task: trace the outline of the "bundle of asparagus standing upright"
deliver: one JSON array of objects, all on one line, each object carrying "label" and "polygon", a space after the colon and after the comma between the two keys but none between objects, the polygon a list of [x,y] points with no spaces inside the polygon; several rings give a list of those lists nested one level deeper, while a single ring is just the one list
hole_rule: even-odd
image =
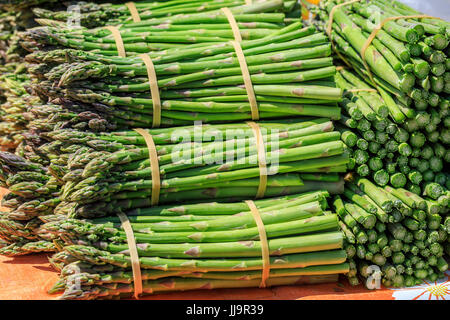
[{"label": "bundle of asparagus standing upright", "polygon": [[351,3],[335,8],[339,4],[346,1],[323,1],[314,11],[318,28],[328,29],[340,66],[335,78],[337,86],[344,90],[344,99],[340,104],[343,114],[336,128],[340,132],[350,158],[348,169],[359,177],[354,181],[347,183],[343,198],[337,197],[333,203],[341,219],[340,224],[346,236],[347,252],[352,259],[349,277],[352,283],[359,283],[357,275],[373,278],[373,264],[380,267],[384,285],[409,286],[419,283],[425,278],[432,280],[437,278],[449,267],[443,257],[448,251],[448,218],[449,174],[444,165],[449,162],[448,141],[448,49],[449,24],[441,20],[427,17],[391,19],[396,16],[416,16],[421,14],[395,1],[376,0]]},{"label": "bundle of asparagus standing upright", "polygon": [[[421,111],[437,106],[440,101],[439,92],[445,101],[445,74],[448,63],[447,56],[449,23],[436,18],[417,18],[386,20],[401,16],[416,16],[421,14],[395,1],[376,0],[368,2],[360,1],[334,9],[330,35],[336,45],[336,51],[359,72],[379,86],[395,95],[399,102],[408,107],[413,106]],[[328,27],[330,10],[342,1],[325,1],[320,4],[317,17],[323,20],[322,25]],[[377,32],[372,42],[366,42],[370,35],[380,23],[383,23],[381,30]],[[431,88],[431,82],[440,84]],[[364,51],[364,57],[360,56]]]},{"label": "bundle of asparagus standing upright", "polygon": [[[448,49],[450,24],[442,20],[430,17],[420,18],[421,14],[396,1],[377,0],[368,2],[357,2],[339,7],[333,13],[332,25],[330,19],[331,11],[338,2],[325,0],[316,11],[320,26],[324,28],[331,26],[330,36],[333,42],[335,51],[347,64],[367,82],[370,86],[355,77],[354,73],[343,71],[339,76],[340,87],[351,91],[375,88],[378,93],[362,92],[353,93],[341,104],[346,113],[342,120],[345,126],[359,131],[358,136],[353,136],[348,140],[352,144],[358,144],[355,156],[359,162],[356,169],[360,175],[366,176],[378,174],[374,181],[383,187],[389,180],[395,188],[406,186],[408,190],[417,193],[423,192],[426,184],[433,181],[448,186],[444,164],[450,161],[450,154],[447,149],[450,142],[448,113],[450,86]],[[370,153],[378,154],[376,158],[368,159]],[[412,18],[391,19],[406,16]],[[395,139],[388,139],[389,134]],[[387,117],[388,121],[382,119]]]},{"label": "bundle of asparagus standing upright", "polygon": [[448,250],[448,245],[450,241],[449,208],[448,204],[450,193],[437,184],[427,186],[426,195],[422,197],[402,188],[380,187],[363,177],[356,177],[346,183],[343,195],[334,197],[333,206],[340,218],[339,224],[345,236],[345,248],[350,263],[349,282],[355,285],[359,283],[358,277],[366,278],[366,285],[372,289],[377,288],[377,279],[379,285],[400,287],[420,284],[425,279],[432,281],[442,278],[443,274],[449,267],[444,257]]},{"label": "bundle of asparagus standing upright", "polygon": [[[450,154],[448,148],[449,141],[443,136],[439,136],[437,141],[425,138],[427,130],[441,126],[445,132],[448,117],[447,112],[448,106],[428,112],[410,110],[411,116],[416,115],[409,120],[404,117],[400,117],[403,121],[395,120],[395,115],[398,111],[403,116],[398,103],[393,103],[392,96],[380,88],[376,89],[369,86],[350,70],[342,69],[336,75],[336,82],[338,86],[346,91],[344,100],[340,104],[343,110],[343,116],[339,121],[338,128],[352,158],[349,169],[356,172],[359,176],[369,177],[379,186],[390,185],[395,188],[401,187],[417,194],[422,194],[429,183],[437,183],[448,190],[450,183],[448,171],[444,169],[444,165],[450,161]],[[411,123],[420,124],[421,130]]]},{"label": "bundle of asparagus standing upright", "polygon": [[[214,202],[136,209],[125,211],[130,220],[138,248],[140,267],[142,271],[143,294],[200,289],[252,287],[259,286],[262,278],[263,264],[261,257],[261,239],[256,223],[245,202],[227,203]],[[317,283],[337,281],[337,274],[349,272],[345,253],[342,249],[342,234],[338,230],[338,220],[336,214],[325,214],[328,194],[325,190],[284,197],[255,201],[265,226],[270,256],[270,272],[266,285]],[[43,238],[57,239],[63,249],[50,259],[53,266],[61,271],[61,278],[49,292],[56,293],[63,292],[62,299],[86,299],[122,297],[131,297],[135,291],[127,240],[118,217],[97,218],[92,220],[71,219],[64,216],[43,216],[44,225],[38,229]]]}]

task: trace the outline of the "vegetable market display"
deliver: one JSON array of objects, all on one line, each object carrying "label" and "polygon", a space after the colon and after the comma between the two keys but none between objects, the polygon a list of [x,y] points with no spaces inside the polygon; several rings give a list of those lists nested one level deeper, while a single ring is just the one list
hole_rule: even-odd
[{"label": "vegetable market display", "polygon": [[[61,20],[50,20],[48,16],[42,18],[47,9],[41,7],[47,1],[28,1],[22,2],[0,4],[1,8],[7,12],[4,25],[4,42],[1,46],[6,64],[5,69],[3,92],[8,101],[3,105],[2,126],[2,149],[10,151],[20,147],[19,154],[23,155],[29,147],[23,136],[28,128],[29,120],[24,114],[29,108],[38,106],[40,98],[43,104],[48,101],[48,97],[30,89],[31,82],[41,80],[29,78],[29,72],[36,66],[23,62],[27,52],[40,50],[51,51],[77,44],[86,36],[83,49],[90,50],[95,46],[104,48],[103,53],[107,53],[105,46],[111,46],[116,50],[114,41],[106,29],[100,29],[91,35],[86,27],[94,25],[94,17],[111,26],[126,22],[117,20],[117,12],[130,14],[129,10],[123,10],[124,5],[116,5],[89,3],[77,3],[77,11],[62,11],[54,17]],[[189,17],[192,19],[199,19],[204,22],[193,29],[190,19],[175,22],[180,15],[172,15],[177,10],[185,10],[186,6],[177,1],[162,2],[142,2],[137,10],[147,13],[141,17],[147,22],[137,23],[130,22],[126,29],[121,30],[129,55],[137,47],[148,49],[138,51],[147,52],[164,48],[183,47],[188,44],[205,42],[211,44],[231,39],[232,33],[224,15],[211,3],[201,2],[191,3],[196,12]],[[258,39],[281,28],[286,18],[285,11],[293,10],[295,2],[285,3],[279,0],[262,3],[256,1],[250,5],[244,5],[245,1],[236,1],[224,2],[238,18],[242,38]],[[154,37],[149,35],[142,41],[142,28],[151,29],[152,34],[161,31]],[[80,23],[79,27],[69,24],[68,15],[76,18],[71,23]],[[89,15],[89,19],[77,19],[78,11],[81,16]],[[48,68],[53,62],[49,59],[42,67]],[[156,9],[160,6],[164,8],[164,15]],[[60,6],[51,5],[53,10],[60,10]],[[40,19],[34,19],[31,8]],[[256,22],[249,17],[257,14]],[[155,43],[156,38],[167,43]],[[43,27],[35,27],[36,23],[46,25]],[[155,19],[159,19],[165,23],[155,23]],[[117,55],[116,51],[108,54]],[[150,7],[153,13],[148,14]],[[205,16],[205,12],[212,13]],[[215,35],[222,34],[221,38]],[[166,19],[171,15],[171,20]],[[213,18],[212,14],[218,17]],[[154,27],[149,27],[149,23]]]},{"label": "vegetable market display", "polygon": [[[296,1],[269,0],[171,1],[135,1],[136,13],[128,3],[78,3],[75,12],[44,5],[44,1],[8,2],[16,11],[32,6],[36,24],[17,29],[12,41],[0,43],[0,49],[8,61],[0,80],[4,101],[0,131],[2,148],[13,152],[0,152],[0,184],[11,192],[1,200],[6,212],[0,212],[0,255],[12,256],[49,251],[51,264],[61,275],[50,291],[65,299],[112,299],[136,295],[136,261],[142,274],[143,294],[200,289],[252,287],[332,282],[342,273],[354,285],[362,282],[372,290],[379,282],[388,287],[414,286],[425,279],[435,281],[447,270],[450,251],[448,119],[448,48],[450,23],[431,17],[391,18],[421,14],[393,0],[358,1],[335,8],[345,1],[322,1],[318,7],[306,6],[313,12],[311,24],[299,21],[305,7]],[[270,274],[266,280],[265,238],[248,202],[253,199],[263,223],[270,257]],[[161,104],[159,117],[149,68],[140,54],[146,54],[153,61]],[[133,247],[121,214],[128,216],[137,245],[138,259],[132,258]],[[250,79],[246,75],[232,39],[240,42]],[[149,133],[153,139],[158,162],[156,169],[150,144],[143,132]],[[223,9],[229,7],[239,31],[234,30]],[[22,20],[20,15],[4,14],[0,21]],[[371,41],[367,40],[378,24],[389,17]],[[248,80],[254,92],[257,108],[252,104]],[[124,51],[110,26],[119,31]],[[253,119],[261,129],[261,140],[255,132]],[[269,171],[266,184],[263,178],[265,165]]]}]

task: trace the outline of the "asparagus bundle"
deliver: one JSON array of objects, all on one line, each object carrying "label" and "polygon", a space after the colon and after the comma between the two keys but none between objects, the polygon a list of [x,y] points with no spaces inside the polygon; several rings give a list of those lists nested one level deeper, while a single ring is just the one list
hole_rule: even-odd
[{"label": "asparagus bundle", "polygon": [[[259,232],[246,203],[213,203],[144,208],[127,212],[133,229],[138,248],[140,266],[144,283],[144,294],[203,288],[237,287],[258,286],[261,279],[262,264]],[[342,249],[342,234],[338,231],[338,220],[335,214],[325,215],[327,191],[319,191],[292,196],[255,201],[265,226],[270,254],[270,268],[269,285],[294,284],[293,280],[305,278],[309,282],[336,281],[336,274],[349,272],[345,253]],[[41,235],[53,240],[57,237],[62,250],[51,258],[52,265],[61,270],[61,278],[50,291],[63,293],[61,299],[81,299],[110,298],[118,294],[125,297],[133,295],[134,287],[127,241],[117,216],[90,220],[78,220],[57,216],[40,217],[47,223],[40,227]],[[173,283],[170,289],[162,285],[169,282]]]},{"label": "asparagus bundle", "polygon": [[[335,196],[333,205],[340,219],[339,224],[345,236],[345,249],[350,260],[350,283],[359,284],[358,275],[363,278],[376,277],[373,273],[376,265],[380,268],[381,276],[380,281],[386,286],[412,286],[420,283],[425,279],[433,281],[441,277],[449,267],[444,257],[444,247],[449,241],[449,230],[445,223],[450,208],[448,202],[450,193],[441,196],[440,201],[435,201],[432,195],[423,198],[402,188],[382,187],[377,186],[365,178],[360,177],[351,182],[346,183],[343,197]],[[373,284],[365,282],[369,287]]]},{"label": "asparagus bundle", "polygon": [[[226,16],[220,9],[227,6],[227,2],[209,2],[203,3],[199,1],[193,5],[206,10],[206,14],[201,12],[176,14],[152,18],[140,22],[125,24],[119,21],[104,20],[109,25],[119,25],[119,30],[125,46],[125,51],[129,54],[144,53],[172,49],[184,49],[188,43],[194,47],[207,43],[220,43],[226,41],[233,40],[235,36]],[[105,52],[111,55],[117,55],[118,51],[111,31],[104,28],[87,29],[83,27],[79,28],[51,21],[38,19],[36,20],[46,26],[28,29],[23,35],[27,47],[32,47],[58,46],[74,48],[88,51],[92,50]],[[242,5],[243,1],[233,1],[237,5],[229,8],[237,21],[241,37],[245,40],[260,39],[278,33],[284,24],[285,20],[285,13],[273,13],[283,7],[283,0],[272,0],[254,3],[250,5]],[[179,1],[170,1],[166,4],[176,2],[179,6]],[[169,7],[168,12],[174,9]],[[72,17],[74,13],[68,12]]]},{"label": "asparagus bundle", "polygon": [[[247,124],[231,124],[227,125],[211,125],[165,129],[148,129],[154,139],[159,159],[159,170],[162,177],[160,203],[200,199],[254,196],[259,185],[260,170],[258,164],[253,132]],[[60,209],[70,211],[70,215],[90,216],[103,215],[110,210],[114,210],[122,199],[127,200],[125,206],[135,206],[133,199],[138,203],[149,201],[152,187],[147,147],[143,138],[138,133],[131,131],[93,134],[68,130],[47,133],[54,141],[61,145],[70,145],[74,153],[67,156],[67,165],[53,164],[49,168],[57,178],[66,183],[61,190],[63,202]],[[269,171],[267,196],[299,192],[305,190],[329,188],[329,192],[339,192],[341,185],[336,175],[330,179],[326,176],[306,175],[310,182],[304,182],[296,172],[315,173],[342,172],[349,158],[343,154],[343,144],[339,139],[339,133],[334,131],[331,122],[322,118],[303,121],[265,122],[260,124],[267,154],[267,160]]]},{"label": "asparagus bundle", "polygon": [[26,130],[22,135],[22,141],[18,146],[15,153],[29,161],[47,166],[49,166],[52,155],[46,150],[50,142],[43,133],[55,130],[70,128],[82,131],[103,132],[117,130],[124,130],[129,127],[125,125],[117,125],[104,109],[106,108],[96,108],[95,110],[86,105],[78,104],[68,100],[57,99],[45,104],[38,104],[28,107],[26,111],[22,115],[26,123]]},{"label": "asparagus bundle", "polygon": [[[291,116],[317,116],[338,119],[341,113],[335,103],[341,99],[341,90],[334,87],[333,76],[335,72],[330,55],[331,49],[326,36],[316,32],[314,27],[300,28],[298,24],[296,29],[281,35],[242,43],[257,100],[260,118],[273,118]],[[207,123],[239,121],[252,119],[252,114],[240,66],[232,44],[227,43],[177,51],[169,50],[164,54],[156,53],[150,55],[154,61],[162,105],[161,126],[171,126],[192,124],[193,120]],[[61,98],[91,105],[106,105],[115,123],[132,127],[150,127],[153,123],[153,102],[151,98],[147,70],[142,60],[136,57],[124,58],[108,56],[76,50],[67,49],[47,52],[35,52],[26,58],[39,64],[29,70],[40,80],[33,85],[33,89],[42,96],[54,98]]]},{"label": "asparagus bundle", "polygon": [[[435,106],[436,95],[431,94],[441,92],[444,88],[439,91],[430,90],[429,85],[432,77],[442,82],[446,69],[446,52],[448,44],[447,36],[450,24],[438,19],[402,19],[389,21],[384,24],[382,29],[365,51],[365,56],[361,58],[360,54],[369,35],[375,28],[378,23],[388,18],[395,16],[418,15],[411,9],[400,8],[397,1],[376,0],[369,3],[360,2],[338,8],[335,12],[332,27],[332,37],[336,45],[336,50],[359,72],[366,77],[369,75],[364,65],[367,65],[376,85],[404,100],[408,107],[413,99],[415,107],[419,106],[419,110],[424,110],[429,106]],[[337,3],[334,1],[324,1],[317,15],[328,24],[328,14]],[[413,98],[409,101],[406,97]]]},{"label": "asparagus bundle", "polygon": [[[344,116],[339,122],[338,129],[341,133],[352,159],[349,169],[357,172],[360,176],[371,177],[374,182],[380,186],[384,186],[389,184],[395,188],[404,187],[410,191],[421,195],[429,183],[438,183],[447,190],[450,185],[449,176],[443,165],[450,161],[448,147],[449,141],[446,139],[448,104],[441,105],[440,109],[435,108],[430,111],[415,111],[411,109],[404,109],[398,101],[396,103],[391,95],[380,88],[376,89],[372,88],[364,82],[350,70],[343,69],[336,76],[337,86],[346,91],[344,99],[341,104]],[[438,125],[443,127],[439,132]],[[403,110],[408,117],[404,116]]]},{"label": "asparagus bundle", "polygon": [[[201,1],[197,0],[188,2],[176,0],[169,1],[136,1],[135,6],[138,12],[140,20],[146,25],[169,24],[180,24],[179,21],[184,22],[181,24],[198,23],[214,24],[221,23],[226,25],[227,21],[219,18],[217,22],[205,13],[215,13],[222,8],[227,7],[233,9],[239,15],[259,14],[267,12],[274,12],[276,11],[288,13],[295,10],[296,6],[296,1],[264,1],[260,0],[252,1],[252,5],[246,5],[245,0],[209,0]],[[108,25],[117,25],[134,26],[138,24],[133,21],[130,9],[122,2],[118,4],[104,3],[106,4],[98,4],[91,2],[79,2],[76,7],[77,13],[77,18],[82,25],[90,28]],[[48,10],[40,8],[34,8],[33,13],[42,20],[48,19],[57,22],[65,22],[74,18],[73,12],[52,10]],[[251,19],[246,21],[249,17],[240,17],[245,22],[252,22],[247,26],[254,29],[258,24],[251,25],[256,21]],[[242,10],[235,7],[244,7]],[[187,27],[181,30],[189,30]],[[190,21],[194,19],[198,19],[193,22]],[[227,29],[227,27],[222,26],[223,29]]]}]

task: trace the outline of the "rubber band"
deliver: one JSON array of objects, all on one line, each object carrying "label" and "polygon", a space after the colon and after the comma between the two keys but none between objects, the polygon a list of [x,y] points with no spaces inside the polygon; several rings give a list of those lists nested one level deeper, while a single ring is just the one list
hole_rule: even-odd
[{"label": "rubber band", "polygon": [[352,0],[350,1],[335,5],[330,12],[329,17],[328,26],[327,24],[326,32],[330,39],[331,41],[331,35],[332,25],[334,17],[334,14],[337,9],[343,6],[345,6],[356,2],[360,2],[362,0]]},{"label": "rubber band", "polygon": [[435,17],[427,15],[412,15],[408,16],[397,16],[389,17],[380,22],[372,32],[364,44],[360,52],[361,58],[371,81],[375,84],[372,73],[369,66],[366,61],[365,56],[366,51],[378,33],[383,27],[387,22],[400,19],[404,19],[425,18],[435,18]]},{"label": "rubber band", "polygon": [[354,89],[346,90],[346,92],[356,93],[359,92],[373,92],[377,93],[378,91],[376,89],[368,88],[362,88],[360,89]]},{"label": "rubber band", "polygon": [[144,129],[137,128],[133,130],[140,134],[145,140],[149,153],[149,157],[151,168],[152,193],[151,198],[151,205],[153,206],[158,205],[161,186],[160,173],[159,165],[158,156],[155,144],[151,135],[148,131]]},{"label": "rubber band", "polygon": [[252,121],[246,123],[252,128],[256,141],[257,152],[258,164],[260,171],[260,182],[257,193],[255,198],[259,199],[264,197],[267,187],[267,177],[268,175],[266,157],[266,152],[264,144],[263,136],[262,136],[260,128],[258,124]]},{"label": "rubber band", "polygon": [[270,255],[268,242],[265,227],[260,215],[259,211],[256,206],[254,202],[250,200],[244,201],[248,206],[252,214],[257,226],[259,234],[259,239],[261,244],[262,258],[263,264],[262,275],[261,279],[260,288],[266,287],[266,281],[269,277],[270,273]]},{"label": "rubber band", "polygon": [[234,37],[237,42],[242,42],[242,39],[240,31],[237,23],[234,16],[229,8],[225,7],[226,8],[221,8],[221,10],[224,14],[228,20],[228,24],[229,23],[233,33]]},{"label": "rubber band", "polygon": [[143,61],[146,66],[149,82],[152,100],[153,106],[153,118],[152,127],[155,128],[159,127],[161,123],[161,103],[159,90],[156,73],[154,65],[151,59],[148,54],[140,54],[139,56]]},{"label": "rubber band", "polygon": [[331,35],[332,30],[332,26],[334,18],[334,14],[337,9],[343,6],[345,6],[356,2],[360,2],[362,0],[352,0],[350,1],[336,5],[331,9],[329,16],[328,25],[327,24],[326,32],[330,40],[331,45],[333,49],[333,50],[338,56],[347,66],[351,67],[351,63],[337,50]]},{"label": "rubber band", "polygon": [[124,4],[127,6],[127,7],[132,17],[134,23],[135,22],[141,22],[141,19],[138,11],[136,7],[134,2],[128,2]]},{"label": "rubber band", "polygon": [[234,47],[236,54],[241,70],[244,82],[244,84],[247,94],[250,105],[251,110],[252,120],[259,120],[259,112],[258,105],[251,78],[247,63],[241,46],[237,41],[230,41]]},{"label": "rubber band", "polygon": [[138,252],[136,242],[131,224],[127,216],[123,212],[118,212],[117,214],[121,222],[121,225],[125,232],[127,240],[132,269],[134,285],[134,295],[136,299],[139,299],[139,295],[142,294],[143,290],[142,277],[140,264]]},{"label": "rubber band", "polygon": [[114,26],[105,26],[104,28],[110,31],[112,34],[114,38],[116,45],[116,46],[118,53],[119,56],[124,58],[126,57],[126,53],[122,37],[118,28]]}]

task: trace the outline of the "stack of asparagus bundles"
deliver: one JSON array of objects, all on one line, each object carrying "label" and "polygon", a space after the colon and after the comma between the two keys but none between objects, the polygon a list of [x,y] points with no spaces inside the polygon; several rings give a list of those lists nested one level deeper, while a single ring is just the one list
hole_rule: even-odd
[{"label": "stack of asparagus bundles", "polygon": [[[425,279],[433,281],[441,277],[448,268],[448,264],[443,256],[447,253],[450,241],[449,197],[450,193],[443,190],[438,184],[428,185],[426,189],[426,197],[421,197],[402,188],[382,187],[377,186],[367,179],[360,177],[345,184],[345,190],[342,197],[338,196],[334,198],[333,206],[340,218],[339,224],[345,236],[345,247],[349,260],[350,266],[349,279],[351,284],[359,284],[358,276],[365,278],[372,277],[367,286],[373,289],[377,278],[386,286],[412,286],[420,283]],[[375,271],[381,272],[376,276]]]},{"label": "stack of asparagus bundles", "polygon": [[[155,125],[147,68],[136,54],[147,51],[155,64],[162,101],[161,126],[191,125],[196,120],[225,123],[253,118],[243,80],[242,71],[233,46],[227,42],[233,34],[224,13],[217,9],[207,16],[201,13],[170,16],[169,12],[137,23],[124,23],[120,28],[128,57],[119,58],[115,41],[107,29],[66,28],[61,24],[47,37],[43,35],[57,22],[41,21],[50,26],[29,30],[22,35],[25,49],[34,50],[27,58],[29,71],[33,76],[31,87],[46,103],[29,106],[23,115],[28,129],[15,157],[6,153],[2,155],[3,185],[12,192],[2,202],[11,211],[2,215],[2,232],[8,244],[3,250],[4,254],[14,255],[43,250],[54,250],[54,245],[38,237],[34,231],[39,224],[37,217],[55,212],[77,216],[78,212],[95,215],[99,211],[89,211],[92,203],[109,208],[119,200],[111,188],[111,194],[92,194],[88,189],[102,187],[104,182],[115,188],[121,184],[124,192],[117,193],[122,205],[141,206],[151,204],[146,198],[152,187],[151,175],[137,177],[149,169],[148,150],[143,138],[133,131],[125,131],[133,127],[148,128]],[[314,27],[302,28],[298,21],[285,26],[283,13],[264,13],[282,10],[283,2],[278,0],[230,8],[242,30],[240,36],[256,40],[243,40],[241,44],[247,61],[258,101],[258,115],[262,118],[276,118],[297,115],[321,116],[327,119],[304,118],[302,122],[281,121],[273,124],[272,131],[279,130],[284,144],[273,148],[274,155],[290,148],[282,162],[291,161],[280,175],[270,176],[266,196],[286,194],[324,188],[335,193],[341,191],[343,184],[336,173],[345,171],[346,156],[341,155],[343,146],[329,119],[337,119],[341,116],[337,103],[341,98],[341,90],[334,87],[330,45],[325,35],[316,33]],[[258,190],[259,172],[257,161],[248,166],[235,161],[230,169],[220,165],[214,166],[207,160],[198,164],[175,162],[174,170],[161,171],[163,179],[178,181],[177,173],[184,172],[186,185],[175,186],[172,182],[162,189],[161,202],[201,199],[228,198],[234,195],[241,199],[254,196]],[[131,150],[147,156],[132,156],[128,164],[118,158],[111,173],[101,178],[96,170],[82,174],[87,159],[78,158],[102,155],[109,161],[109,156],[119,157]],[[143,28],[166,29],[174,35],[175,46],[162,51],[150,47],[140,51]],[[172,149],[176,149],[176,141],[169,140],[175,129],[160,129],[166,140],[160,139],[156,144],[164,165],[171,166]],[[195,45],[189,45],[189,32],[201,19],[210,30],[222,31],[223,38],[216,40],[211,32]],[[236,141],[244,142],[244,137],[253,131],[245,124],[216,127],[222,135],[230,128],[248,128]],[[228,138],[215,144],[201,138],[195,153],[207,145],[218,147],[235,140]],[[244,158],[256,160],[250,153],[256,149],[245,142],[243,146],[236,146],[236,150],[244,152]],[[231,171],[222,175],[213,183],[206,170]],[[91,199],[78,203],[77,193],[89,192]],[[153,30],[156,38],[144,36],[150,44],[166,35]],[[189,174],[199,180],[201,175],[208,179],[190,186]],[[221,151],[217,155],[223,159],[229,156],[229,151]],[[311,153],[302,147],[319,148]],[[83,50],[70,48],[81,43]],[[177,0],[163,4],[181,5]],[[251,17],[262,21],[249,24]],[[191,137],[194,126],[186,129]],[[291,171],[304,171],[301,177]],[[53,42],[61,32],[61,41]],[[91,43],[101,44],[99,51]],[[129,189],[132,183],[142,186]],[[301,87],[295,82],[306,82]],[[185,169],[198,169],[197,173]],[[312,164],[314,158],[322,159]]]},{"label": "stack of asparagus bundles", "polygon": [[[14,151],[22,139],[21,135],[26,129],[26,122],[22,115],[28,105],[38,103],[39,99],[31,96],[26,89],[30,79],[26,72],[26,67],[22,62],[26,51],[21,47],[18,33],[26,29],[36,25],[33,19],[33,15],[29,6],[36,4],[36,1],[19,1],[15,2],[7,1],[0,1],[0,149]],[[39,1],[43,4],[49,1]]]},{"label": "stack of asparagus bundles", "polygon": [[[74,10],[62,11],[54,16],[60,20],[38,19],[37,22],[50,26],[34,28],[35,22],[31,6],[40,6],[34,12],[47,12],[44,8],[49,6],[48,1],[0,2],[1,9],[7,10],[2,28],[4,29],[4,41],[0,46],[6,63],[1,81],[2,93],[8,100],[2,107],[2,118],[0,123],[2,136],[2,149],[12,151],[19,147],[18,154],[27,157],[30,153],[30,137],[36,138],[35,130],[29,127],[30,109],[36,114],[41,103],[36,92],[28,89],[30,80],[39,82],[41,79],[29,79],[29,64],[21,64],[27,52],[39,49],[49,51],[55,50],[57,41],[52,36],[66,38],[59,46],[69,46],[79,43],[86,36],[84,43],[86,50],[90,50],[93,44],[105,49],[102,53],[117,55],[116,45],[109,31],[105,29],[91,30],[84,27],[93,25],[93,17],[102,10],[131,13],[124,5],[101,5],[93,3],[78,3]],[[147,50],[137,50],[144,52],[155,49],[160,49],[154,40],[164,38],[163,48],[183,47],[193,42],[210,44],[229,39],[232,33],[230,25],[222,21],[225,16],[219,9],[219,3],[197,1],[191,4],[199,11],[191,15],[191,19],[175,22],[167,20],[169,16],[176,20],[173,10],[180,10],[187,7],[178,1],[152,2],[147,1],[136,4],[139,13],[147,13],[142,22],[136,23],[130,22],[127,28],[121,30],[128,54],[136,54],[132,48],[143,47],[145,43],[149,44]],[[242,38],[260,38],[280,30],[284,25],[285,13],[292,9],[292,5],[279,0],[264,2],[256,1],[250,6],[241,1],[221,2],[221,5],[230,5],[231,11],[244,22],[239,22]],[[116,14],[100,15],[102,23],[112,26],[124,22],[115,18]],[[149,37],[142,43],[144,32],[148,28],[156,30],[151,30],[152,35],[161,30],[155,38]],[[193,25],[195,19],[204,19],[205,24],[200,28],[194,30]],[[160,5],[166,14],[158,13],[158,9],[150,14],[149,8],[155,8]],[[50,59],[41,65],[42,68],[51,68],[53,63]],[[217,19],[205,16],[206,12],[224,16]],[[249,16],[256,16],[265,23],[253,22]],[[164,19],[164,24],[153,25],[155,19]],[[50,109],[46,103],[39,112],[44,113]],[[51,4],[53,10],[61,10],[62,6]],[[216,37],[213,32],[222,33],[223,37]],[[102,118],[106,115],[97,113],[96,118]],[[106,46],[115,47],[112,51],[106,50]],[[79,18],[88,13],[89,19]],[[42,100],[47,102],[48,97],[41,96]],[[34,161],[38,158],[33,156],[30,160]],[[174,32],[168,37],[167,32]],[[64,107],[67,103],[59,104]],[[195,28],[200,26],[195,23]],[[55,104],[49,103],[54,108]]]},{"label": "stack of asparagus bundles", "polygon": [[[195,203],[194,204],[134,209],[126,212],[131,224],[137,244],[143,283],[143,294],[200,289],[256,287],[261,283],[263,264],[261,257],[262,240],[253,217],[246,202],[228,203]],[[342,250],[343,236],[338,230],[338,220],[336,214],[325,214],[327,191],[317,191],[285,197],[254,201],[265,227],[270,257],[270,271],[266,286],[278,285],[335,282],[339,273],[348,273],[349,267],[346,262],[346,252]],[[50,259],[53,266],[61,271],[61,278],[50,291],[54,293],[63,292],[62,299],[103,299],[132,296],[134,292],[134,282],[127,240],[118,217],[99,218],[91,220],[78,220],[56,215],[40,217],[46,223],[39,230],[43,237],[58,242],[62,249]]]},{"label": "stack of asparagus bundles", "polygon": [[[12,192],[3,199],[3,205],[12,211],[2,215],[0,225],[7,236],[1,236],[12,244],[3,250],[3,254],[14,255],[37,251],[36,247],[53,248],[51,244],[43,244],[34,231],[39,225],[38,217],[52,213],[63,214],[72,217],[94,217],[113,214],[120,210],[134,209],[151,205],[152,186],[153,182],[148,150],[145,139],[136,131],[125,131],[106,133],[95,133],[83,132],[72,129],[61,129],[44,134],[51,141],[40,147],[40,152],[45,153],[50,160],[50,166],[38,165],[8,153],[1,153],[3,185]],[[243,199],[255,197],[260,187],[260,170],[253,130],[245,123],[195,126],[148,130],[155,141],[161,179],[160,203],[217,199]],[[346,171],[348,156],[343,154],[344,148],[339,132],[333,130],[333,123],[325,118],[308,118],[260,123],[269,173],[265,195],[267,197],[317,190],[326,190],[334,194],[343,192],[343,182],[337,173]],[[27,239],[22,239],[25,233],[33,243],[24,248]],[[11,241],[11,235],[19,237],[21,242]]]},{"label": "stack of asparagus bundles", "polygon": [[[444,164],[450,162],[450,153],[448,149],[449,141],[445,135],[449,124],[448,105],[433,109],[429,112],[409,110],[406,114],[410,119],[403,115],[400,104],[395,103],[390,94],[379,88],[374,90],[350,70],[344,69],[336,74],[336,80],[337,86],[345,90],[345,98],[340,104],[343,110],[343,116],[339,121],[338,129],[342,134],[342,138],[352,155],[349,169],[364,177],[370,177],[378,186],[384,186],[389,184],[395,188],[401,187],[417,194],[422,194],[428,184],[434,182],[439,184],[448,189],[450,185],[448,172],[444,168]],[[437,126],[442,127],[440,135],[437,131]],[[429,134],[428,130],[436,130]],[[395,117],[399,113],[401,117]]]},{"label": "stack of asparagus bundles", "polygon": [[18,33],[19,32],[36,25],[33,19],[34,17],[30,7],[34,5],[47,5],[51,0],[44,0],[42,1],[15,1],[14,3],[11,1],[0,1],[0,61],[4,63],[13,61],[17,61],[23,51],[20,47]]}]

